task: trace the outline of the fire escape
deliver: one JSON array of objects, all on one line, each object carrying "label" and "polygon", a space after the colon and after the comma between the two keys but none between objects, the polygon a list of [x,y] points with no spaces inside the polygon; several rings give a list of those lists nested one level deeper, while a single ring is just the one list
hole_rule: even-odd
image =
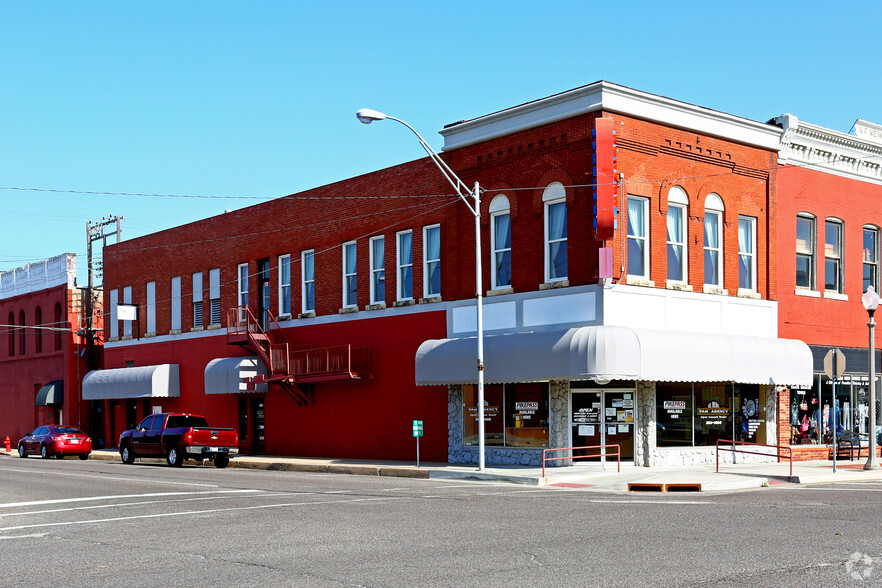
[{"label": "fire escape", "polygon": [[235,307],[228,311],[227,336],[228,344],[237,345],[256,354],[267,369],[268,374],[244,379],[248,388],[253,390],[257,383],[278,384],[299,406],[306,406],[312,403],[311,383],[338,380],[367,379],[371,377],[369,348],[352,348],[351,344],[316,349],[309,345],[291,345],[273,316],[267,311],[266,332],[247,307]]}]

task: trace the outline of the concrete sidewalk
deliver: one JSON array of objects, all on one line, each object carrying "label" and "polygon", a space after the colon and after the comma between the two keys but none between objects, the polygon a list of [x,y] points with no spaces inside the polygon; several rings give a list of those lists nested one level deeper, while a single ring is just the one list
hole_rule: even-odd
[{"label": "concrete sidewalk", "polygon": [[[258,456],[242,455],[230,460],[230,467],[285,471],[400,477],[460,481],[518,484],[576,490],[608,492],[713,492],[746,490],[781,484],[810,484],[838,482],[882,481],[882,470],[866,471],[862,469],[865,460],[839,461],[834,474],[832,461],[794,462],[791,476],[789,463],[740,464],[723,464],[718,473],[713,465],[697,465],[673,468],[646,468],[623,462],[619,473],[614,462],[605,464],[584,462],[565,467],[546,468],[544,478],[540,466],[488,466],[482,473],[472,464],[421,463],[418,469],[413,462]],[[121,460],[116,450],[95,450],[89,459]],[[165,463],[159,458],[138,458],[146,463]],[[17,454],[0,451],[0,456]],[[214,467],[207,460],[204,467]]]}]

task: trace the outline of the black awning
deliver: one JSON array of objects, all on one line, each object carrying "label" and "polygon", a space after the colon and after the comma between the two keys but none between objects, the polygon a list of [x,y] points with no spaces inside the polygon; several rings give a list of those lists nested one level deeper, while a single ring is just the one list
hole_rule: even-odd
[{"label": "black awning", "polygon": [[47,383],[40,389],[37,395],[35,405],[38,406],[46,406],[63,404],[63,380],[56,380]]}]

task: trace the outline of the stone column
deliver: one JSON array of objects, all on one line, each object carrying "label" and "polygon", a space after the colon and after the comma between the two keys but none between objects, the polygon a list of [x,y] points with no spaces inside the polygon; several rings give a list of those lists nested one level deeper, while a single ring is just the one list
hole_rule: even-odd
[{"label": "stone column", "polygon": [[656,391],[654,382],[636,381],[635,386],[636,390],[637,426],[634,437],[634,464],[646,467],[652,467],[655,463],[657,418],[656,413]]},{"label": "stone column", "polygon": [[[554,380],[549,382],[549,448],[564,447],[569,447],[569,429],[570,425],[569,402],[570,391],[569,386],[569,381],[563,380]],[[550,466],[564,466],[572,464],[572,460],[561,460],[549,463]],[[565,452],[556,452],[549,457],[562,457]]]}]

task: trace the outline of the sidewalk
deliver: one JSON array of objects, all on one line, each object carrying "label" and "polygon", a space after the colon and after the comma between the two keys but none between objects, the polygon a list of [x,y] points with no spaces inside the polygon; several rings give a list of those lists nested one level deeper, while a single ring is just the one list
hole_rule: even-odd
[{"label": "sidewalk", "polygon": [[[706,492],[746,490],[781,484],[812,484],[851,481],[882,481],[882,470],[863,471],[864,460],[838,461],[835,474],[832,461],[794,462],[792,478],[789,463],[741,464],[721,464],[719,474],[714,465],[700,465],[672,468],[646,468],[623,462],[621,472],[617,472],[615,463],[606,463],[605,471],[599,463],[582,462],[568,467],[547,468],[544,477],[540,466],[490,466],[480,473],[474,464],[421,463],[419,469],[411,462],[284,457],[280,456],[238,456],[230,461],[230,467],[271,470],[467,481],[545,486],[565,489],[608,492],[671,492]],[[116,450],[95,450],[89,458],[117,461],[121,458]],[[145,463],[165,463],[162,459],[142,458]],[[0,451],[0,457],[17,455]],[[209,461],[205,467],[213,467]]]}]

